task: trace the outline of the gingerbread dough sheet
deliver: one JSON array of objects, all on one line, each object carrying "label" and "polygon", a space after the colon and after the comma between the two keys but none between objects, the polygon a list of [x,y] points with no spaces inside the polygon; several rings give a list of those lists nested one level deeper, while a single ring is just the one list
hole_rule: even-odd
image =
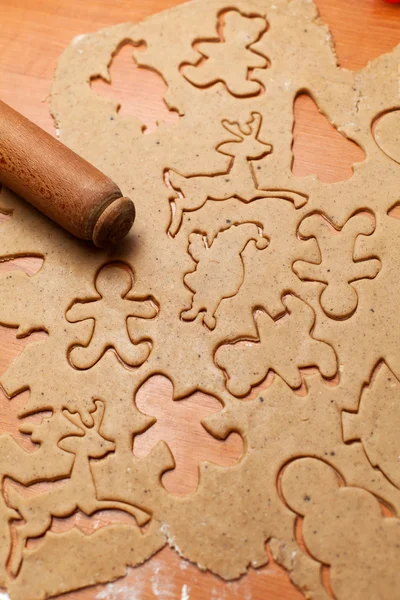
[{"label": "gingerbread dough sheet", "polygon": [[[10,400],[29,389],[27,401],[19,416],[20,428],[37,446],[29,453],[7,432],[0,434],[2,492],[0,496],[0,583],[14,600],[39,600],[123,576],[128,566],[140,565],[167,543],[183,557],[229,581],[268,563],[267,546],[305,596],[316,600],[330,598],[399,598],[398,564],[400,492],[400,345],[399,295],[400,223],[390,212],[399,201],[398,119],[400,46],[355,73],[338,67],[330,34],[311,0],[195,0],[135,25],[128,23],[77,37],[61,56],[52,87],[51,107],[62,141],[110,176],[136,204],[137,220],[127,239],[117,248],[101,252],[69,236],[5,189],[0,193],[0,211],[11,216],[0,227],[0,258],[5,261],[21,256],[43,256],[43,267],[32,276],[14,270],[0,277],[0,324],[17,328],[18,337],[43,329],[48,336],[27,346],[1,377],[0,384]],[[141,412],[134,400],[151,378],[160,374],[170,380],[176,402],[200,391],[219,401],[220,409],[203,420],[205,430],[216,442],[238,432],[244,442],[242,456],[229,466],[205,460],[200,462],[198,488],[186,496],[175,496],[164,487],[160,476],[175,467],[175,456],[165,441],[158,442],[146,457],[135,454],[135,439],[155,424],[155,417]],[[316,176],[298,177],[292,173],[293,106],[297,94],[306,91],[337,130],[360,146],[366,159],[354,165],[351,178],[331,184],[322,183]],[[180,117],[173,125],[161,122],[152,134],[137,119],[119,114],[117,106],[93,91],[90,81],[99,76],[108,81],[110,61],[122,43],[131,43],[133,61],[160,74],[167,84],[166,105]],[[65,519],[79,512],[89,516],[106,508],[125,512],[130,524],[113,523],[88,536],[75,527],[61,533],[51,530],[52,519]],[[34,484],[48,482],[44,492]]]}]

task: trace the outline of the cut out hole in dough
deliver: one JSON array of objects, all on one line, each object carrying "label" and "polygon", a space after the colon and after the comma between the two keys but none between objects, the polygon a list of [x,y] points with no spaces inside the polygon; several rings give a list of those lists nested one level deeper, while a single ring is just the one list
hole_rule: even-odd
[{"label": "cut out hole in dough", "polygon": [[20,338],[16,337],[17,328],[9,327],[1,327],[1,335],[2,345],[7,348],[7,352],[0,352],[0,374],[4,374],[3,373],[13,361],[24,349],[29,344],[41,340],[49,335],[44,331],[37,331],[32,333],[27,336]]},{"label": "cut out hole in dough", "polygon": [[318,107],[310,95],[305,93],[297,96],[294,105],[294,115],[293,144],[292,149],[293,155],[292,172],[297,176],[316,175],[321,182],[331,183],[348,179],[353,175],[353,164],[365,160],[365,153],[356,143],[347,139],[342,135],[331,125],[326,117],[319,111]]},{"label": "cut out hole in dough", "polygon": [[400,201],[399,201],[391,208],[389,210],[387,214],[391,217],[400,220]]},{"label": "cut out hole in dough", "polygon": [[174,457],[176,467],[163,475],[162,480],[164,487],[171,493],[178,495],[185,495],[195,491],[199,481],[198,464],[204,460],[224,466],[232,466],[238,461],[243,451],[243,442],[241,436],[236,433],[232,433],[224,440],[217,440],[202,426],[201,422],[205,417],[222,409],[221,403],[209,395],[199,392],[181,400],[173,401],[173,388],[171,383],[166,377],[156,376],[148,380],[140,389],[135,400],[137,406],[142,413],[156,418],[156,422],[144,433],[135,437],[134,444],[134,454],[140,458],[147,456],[154,446],[161,440],[167,443]]},{"label": "cut out hole in dough", "polygon": [[364,2],[359,4],[359,9],[355,15],[355,3],[344,0],[332,0],[326,1],[316,0],[321,19],[328,25],[332,33],[335,50],[340,66],[357,71],[366,66],[368,62],[376,58],[381,54],[390,51],[395,48],[399,41],[400,12],[397,6],[382,2]]},{"label": "cut out hole in dough", "polygon": [[[168,87],[161,76],[155,71],[149,68],[138,66],[134,53],[140,52],[144,45],[136,46],[131,42],[127,41],[122,43],[113,57],[109,68],[111,83],[106,82],[102,77],[94,77],[91,81],[92,90],[106,98],[118,102],[118,113],[122,115],[130,115],[135,117],[144,124],[143,132],[147,134],[156,130],[157,122],[176,123],[179,119],[177,112],[168,109],[164,99]],[[147,100],[150,96],[152,100],[150,104]]]},{"label": "cut out hole in dough", "polygon": [[22,256],[24,257],[19,257],[9,260],[0,260],[0,275],[7,272],[12,271],[19,270],[24,272],[31,276],[35,275],[41,268],[43,264],[44,260],[40,257],[30,256]]},{"label": "cut out hole in dough", "polygon": [[98,511],[89,516],[79,510],[69,517],[65,518],[53,518],[52,525],[50,530],[57,534],[71,529],[75,526],[87,535],[89,535],[101,528],[114,523],[133,525],[136,526],[136,521],[133,516],[121,510],[115,509],[107,509]]}]

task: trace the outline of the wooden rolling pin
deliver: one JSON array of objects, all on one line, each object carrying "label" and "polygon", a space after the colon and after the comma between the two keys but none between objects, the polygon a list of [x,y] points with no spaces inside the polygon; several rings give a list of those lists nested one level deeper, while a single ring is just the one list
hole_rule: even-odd
[{"label": "wooden rolling pin", "polygon": [[0,101],[0,182],[15,192],[61,226],[79,238],[93,241],[96,246],[102,247],[110,243],[117,243],[128,233],[134,221],[135,215],[134,203],[128,198],[124,197],[116,184],[97,169],[47,133],[4,103]]}]

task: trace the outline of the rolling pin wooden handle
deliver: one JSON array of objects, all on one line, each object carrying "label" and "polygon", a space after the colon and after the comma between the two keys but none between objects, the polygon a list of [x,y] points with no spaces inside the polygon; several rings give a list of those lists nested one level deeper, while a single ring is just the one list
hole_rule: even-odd
[{"label": "rolling pin wooden handle", "polygon": [[120,241],[129,231],[135,219],[135,209],[131,200],[122,196],[121,191],[114,182],[85,160],[0,100],[0,182],[15,192],[61,226],[81,239],[91,240],[99,247]]}]

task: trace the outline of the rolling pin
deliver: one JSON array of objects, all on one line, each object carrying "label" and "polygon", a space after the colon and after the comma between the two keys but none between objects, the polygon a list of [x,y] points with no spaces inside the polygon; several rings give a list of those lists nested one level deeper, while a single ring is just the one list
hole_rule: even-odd
[{"label": "rolling pin", "polygon": [[116,243],[126,236],[134,221],[135,215],[134,203],[128,198],[123,197],[121,190],[115,183],[92,165],[0,100],[0,182],[20,196],[62,227],[81,239],[93,241],[96,246],[103,247],[111,243]]}]

